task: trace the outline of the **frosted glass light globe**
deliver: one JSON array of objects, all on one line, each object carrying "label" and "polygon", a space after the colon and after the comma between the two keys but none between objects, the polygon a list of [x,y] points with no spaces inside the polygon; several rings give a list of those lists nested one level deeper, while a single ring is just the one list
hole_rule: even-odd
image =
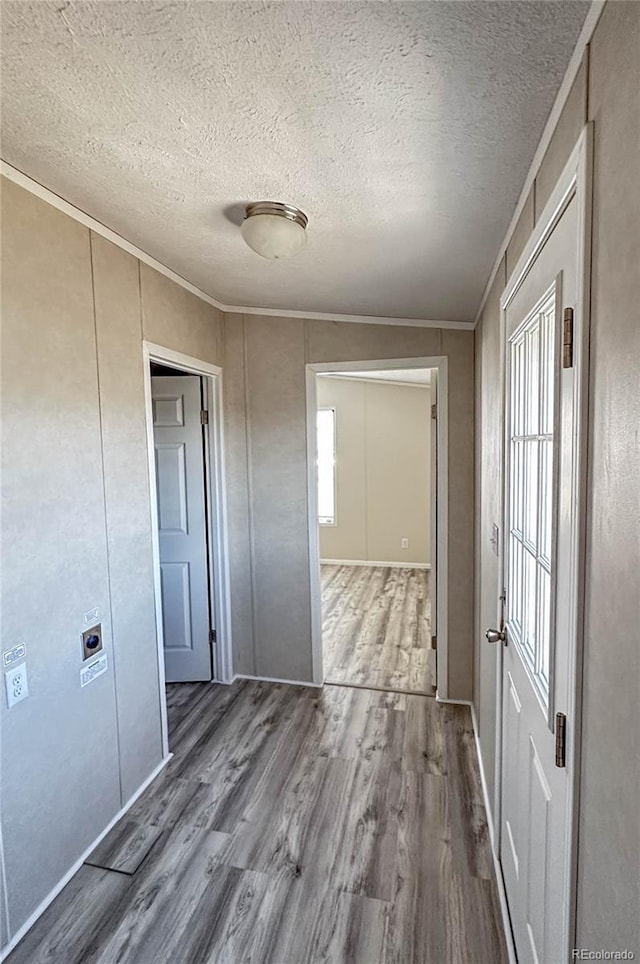
[{"label": "frosted glass light globe", "polygon": [[[261,257],[271,260],[284,260],[292,258],[302,250],[306,243],[306,216],[296,209],[273,202],[258,202],[247,207],[247,216],[241,227],[242,236],[249,247]],[[296,220],[284,213],[270,213],[269,208],[275,212],[279,209],[296,212]],[[264,214],[259,208],[266,208]],[[304,224],[299,222],[304,218]]]}]

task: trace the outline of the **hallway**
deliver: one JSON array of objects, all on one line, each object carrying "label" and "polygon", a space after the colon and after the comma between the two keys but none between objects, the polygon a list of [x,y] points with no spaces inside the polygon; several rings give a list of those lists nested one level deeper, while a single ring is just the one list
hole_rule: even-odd
[{"label": "hallway", "polygon": [[171,762],[90,859],[120,872],[84,865],[8,959],[11,964],[117,964],[425,964],[502,964],[506,956],[468,708],[438,703],[430,698],[343,687],[307,688],[240,680],[229,687],[206,684],[181,684],[168,687]]},{"label": "hallway", "polygon": [[431,626],[430,573],[424,569],[322,564],[323,651],[325,680],[330,683],[436,695],[436,652],[431,647]]}]

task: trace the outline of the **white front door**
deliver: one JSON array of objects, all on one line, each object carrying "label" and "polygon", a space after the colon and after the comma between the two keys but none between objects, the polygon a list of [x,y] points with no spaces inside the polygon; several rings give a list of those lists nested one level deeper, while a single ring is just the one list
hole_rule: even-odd
[{"label": "white front door", "polygon": [[203,437],[201,418],[201,381],[199,376],[152,376],[153,417],[158,515],[165,672],[166,682],[203,681],[212,680],[209,591]]},{"label": "white front door", "polygon": [[560,725],[555,714],[568,714],[572,622],[571,617],[574,556],[572,548],[576,518],[574,476],[577,469],[573,446],[575,376],[572,367],[563,367],[563,311],[576,306],[577,201],[574,196],[505,310],[506,388],[505,426],[506,470],[504,529],[504,629],[506,640],[502,663],[502,770],[500,855],[519,964],[560,964],[567,961],[570,913],[567,899],[570,864],[567,768],[556,757],[556,739]]}]

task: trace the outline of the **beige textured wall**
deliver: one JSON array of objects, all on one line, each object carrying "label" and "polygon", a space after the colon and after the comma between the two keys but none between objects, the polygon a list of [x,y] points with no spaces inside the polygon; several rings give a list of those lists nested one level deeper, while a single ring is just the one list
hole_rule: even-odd
[{"label": "beige textured wall", "polygon": [[[158,700],[151,684],[157,673],[157,652],[155,642],[155,621],[144,394],[138,266],[138,260],[100,237],[91,234],[104,476],[104,492],[108,548],[109,577],[114,640],[117,647],[118,721],[122,791],[122,800],[128,800],[147,775],[152,761],[161,758],[161,734],[156,704]],[[138,688],[140,679],[147,681],[140,698]]]},{"label": "beige textured wall", "polygon": [[[428,564],[430,560],[430,395],[428,387],[398,385],[344,378],[319,376],[317,380],[318,406],[336,409],[336,455],[337,525],[320,527],[320,558]],[[401,549],[401,539],[409,538],[409,549]]]},{"label": "beige textured wall", "polygon": [[[2,783],[2,827],[9,900],[10,931],[13,935],[161,759],[160,713],[152,574],[142,352],[143,322],[145,338],[213,362],[222,362],[220,316],[212,308],[43,201],[2,178],[2,612],[3,646],[26,642],[30,697],[8,712],[2,698],[2,772],[23,775]],[[83,690],[79,684],[82,615],[97,605],[101,612],[109,671]]]},{"label": "beige textured wall", "polygon": [[[11,932],[15,932],[120,806],[113,629],[110,614],[99,407],[89,231],[10,183],[4,182],[2,209],[2,649],[23,641],[26,645],[30,697],[9,711],[1,697],[2,822]],[[101,610],[110,671],[82,690],[79,686],[80,641],[83,613],[96,606]],[[97,748],[101,766],[94,765]],[[91,721],[91,740],[85,735]]]},{"label": "beige textured wall", "polygon": [[226,422],[243,428],[243,444],[236,439],[227,451],[229,490],[234,492],[230,513],[232,531],[241,535],[230,547],[232,572],[238,577],[231,589],[236,672],[304,680],[311,680],[311,627],[308,546],[305,363],[447,355],[449,368],[449,566],[449,695],[469,699],[472,691],[473,546],[473,387],[474,337],[472,332],[314,321],[229,314],[225,321]]},{"label": "beige textured wall", "polygon": [[147,341],[181,352],[199,360],[221,365],[223,360],[223,333],[221,312],[144,263],[140,263],[140,295],[143,338]]},{"label": "beige textured wall", "polygon": [[580,793],[577,946],[586,948],[629,949],[640,955],[638,872],[640,853],[638,707],[640,703],[639,625],[640,515],[640,376],[640,183],[637,175],[640,152],[640,4],[608,2],[597,27],[536,178],[535,187],[507,249],[507,257],[483,311],[476,342],[477,403],[476,438],[477,453],[476,642],[474,699],[478,717],[483,760],[491,794],[494,786],[495,696],[495,655],[481,635],[495,617],[498,579],[497,561],[490,547],[491,525],[497,516],[496,471],[502,427],[497,385],[499,374],[499,297],[509,270],[513,268],[587,119],[594,121],[594,170],[590,404],[588,458],[588,543],[585,608],[582,774]]}]

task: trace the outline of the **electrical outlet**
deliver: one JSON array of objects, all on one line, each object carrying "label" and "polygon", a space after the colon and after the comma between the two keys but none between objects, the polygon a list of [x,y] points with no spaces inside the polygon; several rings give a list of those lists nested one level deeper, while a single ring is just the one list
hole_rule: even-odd
[{"label": "electrical outlet", "polygon": [[29,694],[26,663],[24,662],[5,672],[5,681],[7,704],[9,708],[28,697]]},{"label": "electrical outlet", "polygon": [[408,549],[409,547],[409,539],[407,538],[402,538],[401,541],[401,548],[404,549]]}]

